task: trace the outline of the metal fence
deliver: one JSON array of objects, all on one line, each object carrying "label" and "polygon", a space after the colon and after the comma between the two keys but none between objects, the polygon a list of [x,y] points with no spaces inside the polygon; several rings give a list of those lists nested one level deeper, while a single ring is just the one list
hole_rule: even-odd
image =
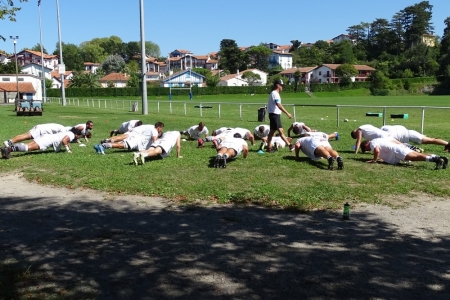
[{"label": "metal fence", "polygon": [[[192,116],[197,115],[201,117],[211,117],[229,119],[234,119],[238,115],[241,120],[249,116],[253,119],[260,108],[264,107],[267,103],[246,103],[224,102],[169,101],[153,100],[148,100],[148,112],[165,113],[179,115]],[[387,106],[365,105],[322,105],[300,104],[282,104],[287,108],[291,109],[293,113],[293,120],[297,121],[297,113],[296,108],[300,107],[304,108],[309,107],[336,108],[336,126],[340,128],[340,123],[345,120],[342,117],[342,111],[346,108],[376,109],[381,111],[382,121],[382,125],[386,125],[386,117],[388,112],[398,111],[398,109],[405,110],[419,110],[421,115],[420,130],[422,134],[424,132],[425,110],[437,109],[439,110],[443,109],[448,110],[450,107],[420,106]],[[127,111],[138,111],[141,101],[130,100],[93,99],[85,98],[66,98],[66,106],[74,106]],[[62,105],[62,98],[47,98],[47,103],[54,103]]]}]

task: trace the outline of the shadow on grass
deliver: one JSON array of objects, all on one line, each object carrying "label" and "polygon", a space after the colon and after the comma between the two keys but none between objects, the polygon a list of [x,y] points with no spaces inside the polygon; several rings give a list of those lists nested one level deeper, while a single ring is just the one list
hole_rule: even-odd
[{"label": "shadow on grass", "polygon": [[0,248],[2,260],[0,266],[0,299],[17,299],[26,297],[80,299],[330,299],[450,299],[448,268],[450,257],[450,239],[437,237],[427,240],[405,234],[393,225],[385,223],[375,215],[353,211],[349,221],[342,221],[341,213],[321,211],[305,214],[251,207],[224,206],[207,208],[148,205],[141,200],[125,202],[116,199],[114,207],[107,201],[81,201],[74,196],[62,204],[60,198],[50,195],[43,198],[0,197]]},{"label": "shadow on grass", "polygon": [[299,157],[299,159],[296,159],[295,156],[284,156],[283,159],[292,161],[297,162],[306,162],[313,166],[314,166],[321,169],[328,169],[328,165],[326,161],[326,160],[323,159],[316,161],[313,160],[308,157],[302,156]]}]

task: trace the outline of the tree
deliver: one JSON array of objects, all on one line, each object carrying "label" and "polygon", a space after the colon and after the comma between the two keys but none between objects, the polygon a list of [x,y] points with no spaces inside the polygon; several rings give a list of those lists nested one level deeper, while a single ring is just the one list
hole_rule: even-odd
[{"label": "tree", "polygon": [[81,56],[84,62],[100,63],[100,62],[105,60],[107,56],[105,51],[104,50],[98,43],[85,42],[81,44],[80,45],[79,49],[80,47]]},{"label": "tree", "polygon": [[212,75],[212,73],[209,69],[201,68],[193,68],[192,71],[197,73],[206,77],[210,75]]},{"label": "tree", "polygon": [[207,86],[210,87],[216,87],[220,81],[220,80],[219,76],[208,75],[206,78],[206,82],[205,80]]},{"label": "tree", "polygon": [[391,82],[389,78],[385,76],[385,74],[381,71],[377,70],[373,72],[368,76],[367,80],[371,82],[371,89],[389,89],[391,85]]},{"label": "tree", "polygon": [[127,87],[138,87],[140,82],[140,78],[139,74],[135,73],[132,73],[129,78],[127,82]]},{"label": "tree", "polygon": [[428,1],[423,1],[419,3],[408,7],[400,11],[401,20],[404,31],[404,37],[406,44],[409,49],[421,42],[422,35],[432,32],[434,29],[431,22],[432,12],[432,5],[430,5]]},{"label": "tree", "polygon": [[332,45],[331,48],[331,52],[334,63],[346,64],[346,63],[350,64],[354,64],[355,59],[353,51],[353,46],[351,42],[347,40],[344,40],[340,42]]},{"label": "tree", "polygon": [[244,80],[248,83],[249,86],[253,86],[256,81],[261,80],[261,76],[258,74],[254,73],[250,71],[247,71],[243,73],[242,78]]},{"label": "tree", "polygon": [[109,55],[104,62],[100,64],[99,69],[103,70],[105,74],[109,74],[115,72],[120,72],[124,69],[125,65],[125,61],[124,60],[121,56],[117,55]]},{"label": "tree", "polygon": [[[75,44],[71,44],[61,43],[62,47],[63,59],[63,61],[66,67],[66,70],[82,71],[84,68],[84,62],[80,54],[80,52],[78,48]],[[56,43],[56,50],[52,53],[55,55],[59,55],[59,43]]]},{"label": "tree", "polygon": [[[16,66],[15,61],[11,61],[5,64],[1,63],[0,64],[0,74],[16,74]],[[18,72],[20,75],[21,71],[21,67],[18,63]]]},{"label": "tree", "polygon": [[[10,19],[9,20],[9,21],[16,22],[16,12],[21,10],[21,8],[19,7],[14,6],[14,4],[12,0],[6,0],[6,3],[3,2],[5,1],[1,1],[0,12],[0,20],[4,20],[6,18]],[[0,34],[0,38],[4,41],[7,39],[4,36]],[[19,0],[19,2],[28,2],[28,0]]]},{"label": "tree", "polygon": [[269,58],[272,52],[272,50],[266,47],[262,44],[258,45],[260,46],[253,46],[248,49],[247,54],[250,60],[251,64],[251,68],[255,68],[266,72],[268,71],[269,62]]},{"label": "tree", "polygon": [[234,40],[229,39],[225,39],[220,42],[219,58],[220,56],[219,63],[219,68],[223,70],[227,70],[231,73],[236,73],[240,69],[247,69],[247,65],[249,60],[248,56],[239,48]]},{"label": "tree", "polygon": [[354,77],[358,75],[358,72],[355,67],[351,64],[342,64],[336,68],[335,72],[336,76],[341,77]]},{"label": "tree", "polygon": [[[30,49],[30,50],[38,52],[41,52],[41,47],[39,43],[37,44]],[[43,49],[43,53],[46,54],[48,53],[44,46],[42,47]]]},{"label": "tree", "polygon": [[298,70],[297,69],[294,73],[294,78],[295,86],[294,91],[297,92],[298,90],[299,83],[302,75],[300,71]]},{"label": "tree", "polygon": [[160,47],[155,43],[150,41],[146,41],[145,44],[145,54],[149,56],[157,58],[158,57],[161,55],[160,52]]},{"label": "tree", "polygon": [[296,40],[292,40],[290,41],[292,45],[289,51],[290,53],[295,51],[299,48],[301,47],[301,41]]},{"label": "tree", "polygon": [[99,82],[99,77],[97,74],[91,73],[81,73],[81,72],[76,74],[76,75],[72,77],[68,85],[68,88],[97,88],[101,87],[100,83]]},{"label": "tree", "polygon": [[440,53],[439,58],[439,65],[440,63],[439,73],[442,75],[450,75],[448,71],[450,67],[450,17],[447,17],[444,22],[446,26],[444,29],[443,35],[441,41]]}]

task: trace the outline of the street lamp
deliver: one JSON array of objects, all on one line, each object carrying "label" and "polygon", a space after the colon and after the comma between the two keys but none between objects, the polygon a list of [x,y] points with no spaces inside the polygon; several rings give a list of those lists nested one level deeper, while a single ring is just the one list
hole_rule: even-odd
[{"label": "street lamp", "polygon": [[65,66],[63,60],[62,47],[61,36],[60,21],[59,2],[60,1],[56,0],[57,9],[57,13],[58,33],[59,42],[60,58],[60,63],[58,67],[58,68],[60,75],[61,84],[61,88],[62,106],[66,106],[65,89],[64,82]]},{"label": "street lamp", "polygon": [[15,102],[15,111],[17,108],[19,103],[20,93],[19,89],[18,70],[18,64],[16,48],[17,41],[19,38],[19,36],[10,36],[10,39],[13,39],[14,45],[15,66],[16,70],[16,81],[17,99]]}]

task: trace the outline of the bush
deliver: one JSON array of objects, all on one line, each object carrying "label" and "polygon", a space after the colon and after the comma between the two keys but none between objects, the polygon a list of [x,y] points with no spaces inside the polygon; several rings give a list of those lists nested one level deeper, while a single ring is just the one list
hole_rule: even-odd
[{"label": "bush", "polygon": [[372,89],[372,91],[371,91],[373,96],[388,96],[389,94],[389,90],[387,89]]}]

